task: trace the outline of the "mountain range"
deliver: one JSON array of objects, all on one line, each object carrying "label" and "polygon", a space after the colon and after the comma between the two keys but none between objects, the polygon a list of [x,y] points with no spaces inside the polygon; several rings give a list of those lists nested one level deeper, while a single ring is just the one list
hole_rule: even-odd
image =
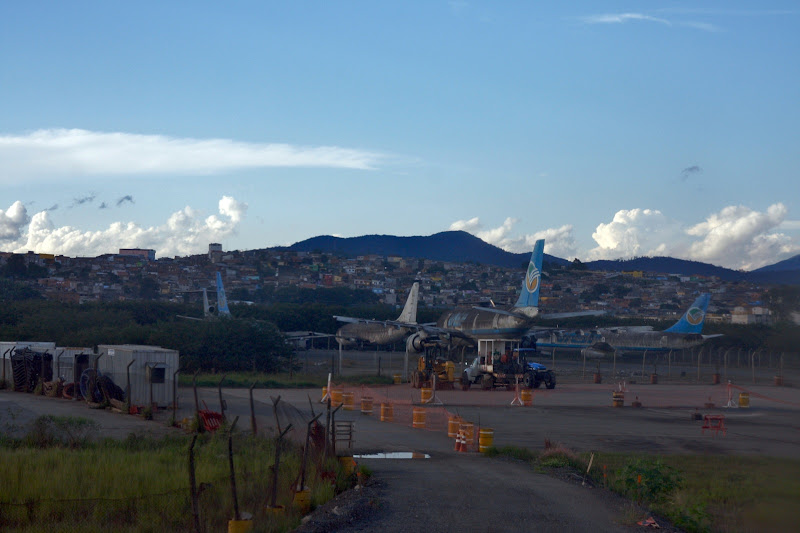
[{"label": "mountain range", "polygon": [[[346,238],[330,236],[319,236],[295,243],[287,249],[296,251],[336,253],[348,257],[371,254],[426,259],[445,262],[471,262],[511,268],[524,268],[529,259],[530,253],[511,253],[490,244],[464,231],[447,231],[428,236],[401,237],[386,235],[369,235]],[[685,275],[715,276],[727,281],[744,281],[767,284],[800,284],[800,254],[789,259],[748,272],[729,269],[705,263],[668,257],[644,257],[622,260],[600,260],[581,263],[586,269],[601,271],[639,271]],[[545,254],[544,263],[563,265],[571,264],[568,260]]]}]

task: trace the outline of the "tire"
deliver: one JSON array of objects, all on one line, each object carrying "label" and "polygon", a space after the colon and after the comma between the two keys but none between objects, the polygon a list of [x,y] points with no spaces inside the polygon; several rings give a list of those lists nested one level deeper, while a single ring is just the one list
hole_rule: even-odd
[{"label": "tire", "polygon": [[539,374],[535,374],[534,379],[533,388],[538,389],[541,385],[543,380],[542,378]]},{"label": "tire", "polygon": [[556,380],[555,375],[551,372],[548,371],[545,375],[544,381],[547,389],[554,389],[556,385]]},{"label": "tire", "polygon": [[466,391],[469,390],[471,383],[468,375],[467,372],[464,372],[461,381],[461,385],[462,391]]},{"label": "tire", "polygon": [[531,373],[526,373],[523,378],[523,386],[526,388],[533,388],[536,380],[535,379],[534,375]]},{"label": "tire", "polygon": [[494,387],[494,380],[492,376],[487,375],[483,375],[481,378],[480,383],[482,391],[483,390],[492,390]]}]

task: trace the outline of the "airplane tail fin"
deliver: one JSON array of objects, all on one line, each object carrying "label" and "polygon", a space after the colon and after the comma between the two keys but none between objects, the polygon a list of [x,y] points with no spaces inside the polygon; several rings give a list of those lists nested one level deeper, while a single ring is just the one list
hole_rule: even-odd
[{"label": "airplane tail fin", "polygon": [[217,311],[218,315],[230,316],[230,312],[228,306],[227,299],[224,290],[221,275],[218,271],[216,274],[217,292]]},{"label": "airplane tail fin", "polygon": [[415,282],[413,284],[407,300],[401,314],[397,321],[399,322],[416,323],[416,319],[418,303],[419,282]]},{"label": "airplane tail fin", "polygon": [[207,291],[204,287],[202,291],[203,293],[203,302],[204,316],[207,318],[214,314],[214,309],[210,306]]},{"label": "airplane tail fin", "polygon": [[517,308],[538,307],[539,293],[541,278],[541,272],[543,260],[544,239],[536,241],[534,247],[525,277],[523,281],[519,298],[514,307]]},{"label": "airplane tail fin", "polygon": [[707,309],[710,299],[710,294],[704,292],[693,303],[679,321],[669,328],[665,330],[666,332],[685,333],[693,333],[700,334],[702,330]]}]

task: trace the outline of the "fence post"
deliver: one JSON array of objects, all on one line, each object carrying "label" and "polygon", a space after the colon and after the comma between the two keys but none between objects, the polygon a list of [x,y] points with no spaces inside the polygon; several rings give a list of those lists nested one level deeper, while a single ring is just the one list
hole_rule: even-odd
[{"label": "fence post", "polygon": [[199,506],[196,484],[195,471],[194,454],[193,449],[197,439],[197,434],[195,434],[192,439],[189,449],[189,457],[188,461],[190,481],[190,491],[192,503],[192,509],[195,532],[197,533],[201,533],[200,525]]}]

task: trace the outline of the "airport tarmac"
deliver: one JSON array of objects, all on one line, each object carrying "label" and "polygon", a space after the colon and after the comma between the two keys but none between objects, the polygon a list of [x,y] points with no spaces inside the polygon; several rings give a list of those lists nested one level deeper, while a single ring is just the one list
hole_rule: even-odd
[{"label": "airport tarmac", "polygon": [[[336,421],[353,423],[353,443],[338,442],[338,453],[415,452],[430,455],[430,459],[403,461],[359,459],[374,472],[373,499],[382,502],[376,511],[363,516],[357,510],[349,520],[335,523],[338,531],[478,530],[487,531],[582,531],[627,531],[623,518],[626,503],[603,492],[537,473],[524,465],[455,451],[453,438],[447,437],[447,417],[457,415],[476,426],[493,429],[494,444],[543,449],[546,441],[562,444],[576,452],[636,452],[657,454],[750,455],[797,457],[800,451],[800,390],[792,386],[707,384],[593,383],[566,382],[551,390],[535,389],[531,406],[516,406],[516,392],[504,390],[437,391],[430,404],[421,404],[421,391],[404,384],[344,389],[354,393],[354,410],[338,410]],[[97,421],[101,434],[121,438],[131,433],[164,434],[177,430],[165,426],[170,413],[162,410],[153,421],[88,408],[86,404],[0,390],[0,429],[21,428],[41,414],[81,416]],[[304,441],[306,424],[313,413],[323,413],[321,389],[253,389],[258,434],[275,435],[273,400],[280,396],[278,413],[281,426],[294,425],[290,434],[298,443]],[[248,389],[221,389],[228,417],[240,416],[238,428],[249,429],[250,406]],[[219,391],[212,387],[197,389],[201,404],[219,412]],[[180,388],[178,419],[194,412],[192,388]],[[340,520],[333,503],[323,518],[313,522],[305,531],[330,531],[330,517]],[[704,415],[724,416],[725,432],[702,429]],[[426,411],[426,428],[413,428],[413,408]],[[393,404],[393,422],[380,421],[380,403]],[[361,414],[360,401],[365,395],[373,399],[372,415]],[[624,387],[624,407],[613,407],[612,393]],[[741,393],[747,393],[749,407],[738,407]],[[509,509],[500,517],[495,513],[498,508]],[[638,398],[642,407],[630,406]]]}]

